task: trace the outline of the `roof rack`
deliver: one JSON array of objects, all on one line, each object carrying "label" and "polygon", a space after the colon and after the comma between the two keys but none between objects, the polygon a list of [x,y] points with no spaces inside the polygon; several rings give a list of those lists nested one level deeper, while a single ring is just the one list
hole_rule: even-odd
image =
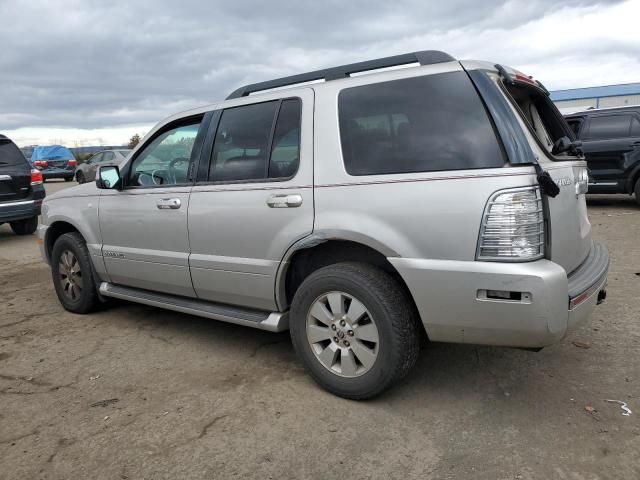
[{"label": "roof rack", "polygon": [[272,80],[243,86],[232,92],[226,99],[240,98],[256,92],[294,85],[296,84],[321,80],[328,81],[349,77],[353,73],[392,67],[415,63],[422,65],[429,65],[457,60],[445,52],[434,50],[427,50],[381,58],[304,73]]}]

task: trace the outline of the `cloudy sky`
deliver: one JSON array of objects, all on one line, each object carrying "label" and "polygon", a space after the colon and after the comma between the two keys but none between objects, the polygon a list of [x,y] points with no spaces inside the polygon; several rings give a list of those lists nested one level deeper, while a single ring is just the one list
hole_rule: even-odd
[{"label": "cloudy sky", "polygon": [[442,49],[458,58],[489,60],[513,66],[543,81],[549,89],[558,89],[640,81],[640,37],[638,27],[640,0],[622,1],[563,0],[449,0],[445,2],[426,0],[323,0],[312,2],[297,0],[246,1],[188,0],[138,0],[120,1],[84,0],[0,0],[0,130],[21,145],[56,142],[69,145],[124,144],[135,131],[144,134],[155,123],[171,113],[220,100],[239,85],[324,67],[417,50]]}]

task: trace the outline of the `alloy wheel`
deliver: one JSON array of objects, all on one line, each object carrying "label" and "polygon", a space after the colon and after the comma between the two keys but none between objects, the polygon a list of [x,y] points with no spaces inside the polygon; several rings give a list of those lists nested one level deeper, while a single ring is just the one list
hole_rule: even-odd
[{"label": "alloy wheel", "polygon": [[313,302],[307,316],[306,325],[307,340],[315,356],[325,368],[337,375],[350,378],[362,376],[372,368],[377,358],[380,340],[378,330],[375,321],[368,310],[362,302],[353,296],[344,292],[333,291],[322,295]]},{"label": "alloy wheel", "polygon": [[58,267],[59,279],[64,295],[73,302],[78,301],[82,292],[84,285],[80,264],[74,253],[69,250],[64,250],[60,257]]}]

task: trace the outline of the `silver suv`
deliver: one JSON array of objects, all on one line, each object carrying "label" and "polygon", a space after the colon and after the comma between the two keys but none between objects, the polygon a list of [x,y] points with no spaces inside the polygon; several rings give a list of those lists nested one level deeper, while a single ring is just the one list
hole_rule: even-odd
[{"label": "silver suv", "polygon": [[242,87],[220,103],[177,114],[159,123],[121,166],[101,166],[97,181],[47,196],[39,229],[43,255],[52,267],[54,286],[64,309],[85,314],[112,297],[275,332],[289,330],[300,360],[319,384],[337,395],[358,400],[374,396],[405,375],[416,362],[421,340],[497,345],[537,349],[558,342],[605,298],[609,262],[607,248],[592,239],[585,201],[588,177],[579,146],[542,84],[513,69],[484,62],[458,61],[443,52],[425,51],[352,64]]}]

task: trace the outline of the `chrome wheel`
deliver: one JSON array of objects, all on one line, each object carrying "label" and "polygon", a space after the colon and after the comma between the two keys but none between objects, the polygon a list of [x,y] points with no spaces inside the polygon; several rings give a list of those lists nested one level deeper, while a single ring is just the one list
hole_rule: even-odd
[{"label": "chrome wheel", "polygon": [[343,377],[357,377],[363,375],[372,368],[377,358],[379,345],[379,336],[377,327],[373,318],[363,303],[351,295],[343,292],[334,291],[322,295],[313,302],[307,316],[306,325],[307,340],[314,354],[323,366],[333,373]]},{"label": "chrome wheel", "polygon": [[73,302],[79,300],[84,285],[79,262],[74,253],[69,250],[64,250],[60,257],[58,267],[59,279],[64,295]]}]

